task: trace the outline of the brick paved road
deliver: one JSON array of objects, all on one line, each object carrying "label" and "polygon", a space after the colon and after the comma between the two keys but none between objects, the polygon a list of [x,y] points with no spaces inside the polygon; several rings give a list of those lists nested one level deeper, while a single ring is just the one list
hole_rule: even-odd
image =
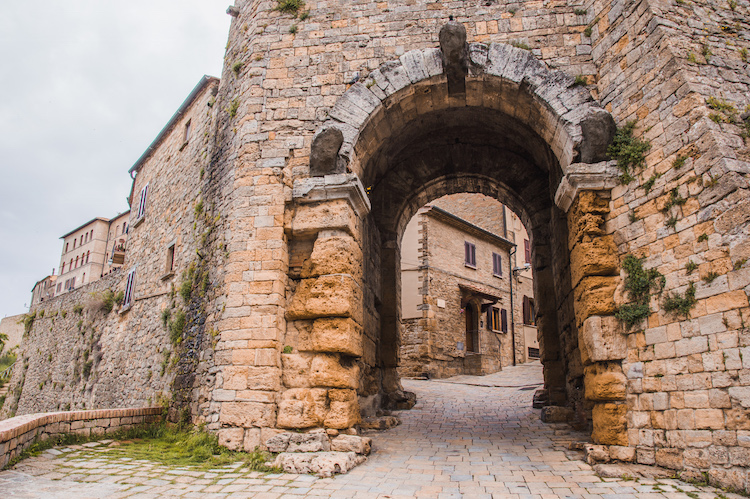
[{"label": "brick paved road", "polygon": [[0,474],[0,496],[18,498],[155,498],[159,497],[220,498],[334,497],[341,498],[502,498],[512,499],[569,497],[615,499],[645,498],[652,499],[718,499],[716,489],[692,486],[675,480],[630,480],[618,478],[601,479],[576,455],[567,450],[570,441],[586,439],[561,425],[546,425],[540,422],[538,411],[530,408],[533,391],[542,383],[540,366],[536,364],[508,368],[497,374],[481,377],[464,376],[438,381],[404,380],[404,387],[417,393],[418,402],[415,408],[400,414],[404,424],[387,432],[374,435],[374,452],[366,463],[346,475],[325,479],[304,475],[266,475],[242,469],[239,465],[206,472],[170,468],[150,463],[107,459],[105,446],[93,443],[81,448],[54,449]]}]

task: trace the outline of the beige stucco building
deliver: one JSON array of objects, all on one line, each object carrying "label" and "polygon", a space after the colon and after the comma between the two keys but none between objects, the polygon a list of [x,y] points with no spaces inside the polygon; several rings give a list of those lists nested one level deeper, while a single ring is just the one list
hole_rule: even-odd
[{"label": "beige stucco building", "polygon": [[[401,266],[402,303],[401,338],[399,373],[406,376],[422,375],[442,377],[460,374],[488,374],[529,359],[529,350],[538,357],[538,344],[534,322],[531,271],[517,264],[516,240],[528,248],[529,242],[525,230],[513,213],[496,200],[477,194],[456,194],[441,198],[421,209],[407,224],[402,241]],[[427,313],[430,303],[436,312]]]},{"label": "beige stucco building", "polygon": [[129,214],[129,210],[111,219],[97,217],[62,236],[63,244],[58,276],[54,293],[61,294],[86,284],[96,281],[104,275],[121,266],[124,261],[125,248],[127,239],[127,225]]}]

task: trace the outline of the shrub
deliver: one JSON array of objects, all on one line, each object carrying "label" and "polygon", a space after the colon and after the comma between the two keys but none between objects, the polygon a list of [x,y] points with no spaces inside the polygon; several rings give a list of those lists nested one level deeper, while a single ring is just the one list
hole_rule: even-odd
[{"label": "shrub", "polygon": [[277,5],[275,9],[280,12],[290,14],[296,15],[304,6],[304,0],[277,0]]},{"label": "shrub", "polygon": [[115,303],[119,306],[121,305],[124,300],[124,291],[120,290],[119,292],[115,294],[114,299]]},{"label": "shrub", "polygon": [[690,261],[685,265],[686,274],[690,275],[690,274],[698,268],[698,266],[695,262],[691,261]]},{"label": "shrub", "polygon": [[628,122],[624,127],[618,128],[612,143],[608,147],[607,152],[610,157],[617,160],[617,165],[622,173],[621,179],[625,184],[633,178],[631,173],[633,169],[643,166],[645,162],[645,155],[650,149],[650,143],[634,137],[633,133],[637,122],[633,120]]},{"label": "shrub", "polygon": [[687,157],[679,156],[672,162],[672,167],[676,169],[679,169],[685,164]]},{"label": "shrub", "polygon": [[243,63],[240,61],[236,61],[232,66],[232,71],[233,71],[235,75],[239,75],[243,67]]},{"label": "shrub", "polygon": [[177,345],[181,343],[184,331],[187,321],[186,314],[182,310],[178,310],[174,315],[174,319],[170,322],[169,326],[170,340],[173,345]]},{"label": "shrub", "polygon": [[695,294],[696,290],[694,284],[691,282],[686,290],[684,296],[677,293],[670,293],[664,300],[662,305],[665,311],[671,313],[677,313],[687,317],[690,311],[694,306],[696,302]]},{"label": "shrub", "polygon": [[652,291],[661,292],[665,282],[665,278],[655,269],[643,269],[642,260],[637,258],[634,255],[630,254],[625,257],[623,264],[623,268],[627,274],[624,283],[625,288],[628,293],[631,302],[620,307],[616,313],[616,317],[624,322],[628,328],[632,328],[648,316],[650,312],[649,302],[649,298]]},{"label": "shrub", "polygon": [[76,304],[73,308],[74,313],[78,314],[76,315],[81,315],[83,311],[83,305],[79,304]]}]

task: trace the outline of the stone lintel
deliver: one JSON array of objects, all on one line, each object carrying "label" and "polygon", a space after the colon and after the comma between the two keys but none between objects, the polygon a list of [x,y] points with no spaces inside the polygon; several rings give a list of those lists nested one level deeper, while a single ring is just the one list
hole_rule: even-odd
[{"label": "stone lintel", "polygon": [[558,207],[567,213],[580,191],[587,190],[604,190],[611,189],[617,185],[619,174],[615,161],[605,161],[593,164],[581,163],[572,164],[566,169],[566,173],[559,185],[555,195],[555,202]]},{"label": "stone lintel", "polygon": [[371,209],[370,201],[360,180],[355,173],[343,173],[341,174],[331,174],[320,177],[312,177],[294,180],[293,197],[295,202],[300,204],[313,203],[337,199],[343,199],[347,200],[359,218],[363,217],[369,213]]}]

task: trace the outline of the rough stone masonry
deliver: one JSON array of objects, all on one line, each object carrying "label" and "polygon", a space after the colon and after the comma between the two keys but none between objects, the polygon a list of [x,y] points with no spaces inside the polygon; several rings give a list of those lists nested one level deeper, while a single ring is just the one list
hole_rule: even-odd
[{"label": "rough stone masonry", "polygon": [[[236,1],[222,79],[193,104],[192,124],[202,130],[188,144],[179,139],[181,121],[134,178],[133,194],[147,188],[154,207],[128,237],[138,250],[128,254],[125,268],[136,268],[135,305],[130,310],[84,321],[84,326],[117,323],[118,340],[161,348],[166,367],[141,365],[113,391],[136,392],[145,379],[171,407],[172,416],[205,423],[228,445],[255,448],[285,429],[352,431],[365,419],[414,403],[398,379],[400,237],[407,222],[420,206],[447,193],[476,192],[494,197],[518,213],[530,233],[540,345],[548,403],[577,426],[590,429],[600,458],[660,465],[747,491],[750,462],[750,281],[748,105],[750,28],[747,1],[601,1],[437,2],[429,0],[328,2],[321,0],[281,11],[275,1]],[[91,389],[72,390],[72,403],[108,406],[110,398],[94,398],[96,382],[132,368],[122,349],[115,349],[103,335]],[[53,410],[55,401],[39,396],[43,372],[29,367],[14,372],[12,396],[3,411]],[[31,325],[21,365],[40,366],[51,338],[79,335],[66,319],[50,324],[47,316]],[[180,257],[174,276],[159,280],[158,264],[147,263],[179,238]],[[630,159],[607,151],[616,131]],[[32,311],[60,310],[57,298]],[[135,406],[148,404],[146,393],[129,398]],[[125,288],[125,273],[111,285],[114,291]],[[436,311],[429,303],[422,316],[427,322]],[[48,374],[62,377],[67,366],[61,365]]]}]

